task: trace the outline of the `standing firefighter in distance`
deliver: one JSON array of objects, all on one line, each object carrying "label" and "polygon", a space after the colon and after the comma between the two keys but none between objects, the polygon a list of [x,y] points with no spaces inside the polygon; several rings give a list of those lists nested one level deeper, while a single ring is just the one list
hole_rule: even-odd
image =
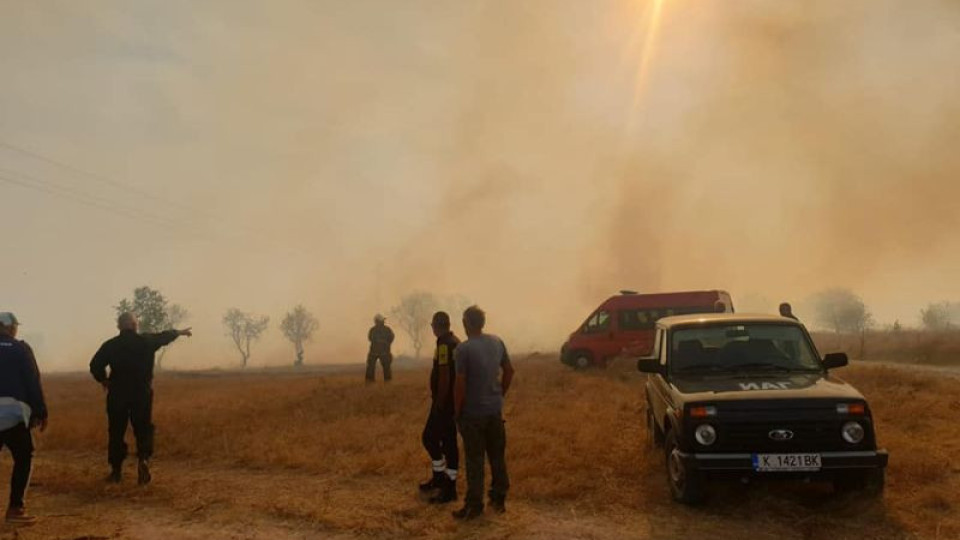
[{"label": "standing firefighter in distance", "polygon": [[11,478],[10,497],[6,514],[6,521],[13,524],[33,524],[37,518],[26,513],[24,500],[32,470],[33,444],[30,429],[37,426],[43,432],[47,425],[47,412],[40,379],[40,375],[34,354],[29,345],[16,339],[19,323],[13,313],[3,312],[0,316],[0,450],[4,447],[9,449],[14,460]]},{"label": "standing firefighter in distance", "polygon": [[370,343],[369,353],[367,358],[366,381],[371,382],[375,381],[377,359],[381,363],[384,381],[390,381],[392,377],[391,365],[392,361],[391,346],[395,336],[393,332],[385,323],[385,316],[378,314],[374,318],[374,326],[368,331],[368,339]]},{"label": "standing firefighter in distance", "polygon": [[430,380],[430,386],[432,399],[430,412],[422,434],[422,442],[431,459],[433,475],[430,480],[420,485],[420,490],[425,493],[440,489],[428,501],[437,504],[451,502],[457,499],[456,483],[458,472],[459,454],[457,442],[457,431],[454,413],[453,388],[456,374],[455,370],[454,353],[460,342],[451,330],[451,322],[448,314],[442,311],[434,313],[431,324],[432,330],[437,339]]},{"label": "standing firefighter in distance", "polygon": [[192,336],[191,329],[170,330],[156,334],[138,334],[138,318],[132,313],[122,313],[117,320],[119,335],[103,343],[90,363],[90,371],[107,393],[107,407],[109,438],[108,459],[111,469],[108,482],[120,482],[122,474],[122,464],[127,455],[127,446],[124,440],[128,422],[132,425],[137,445],[138,465],[138,483],[142,485],[151,482],[149,463],[154,447],[154,426],[152,422],[152,407],[153,397],[152,382],[156,351],[181,336]]},{"label": "standing firefighter in distance", "polygon": [[792,318],[790,319],[799,320],[793,313],[791,303],[784,302],[779,305],[779,314],[783,317]]},{"label": "standing firefighter in distance", "polygon": [[511,384],[514,372],[506,347],[500,338],[482,332],[485,325],[485,314],[478,306],[471,306],[463,313],[463,323],[467,338],[455,351],[456,380],[455,385],[455,409],[466,457],[467,490],[463,508],[453,513],[454,518],[462,520],[473,519],[483,513],[484,457],[489,460],[492,479],[489,495],[489,505],[498,513],[505,513],[505,500],[509,486],[505,457],[506,435],[502,412],[503,400]]}]

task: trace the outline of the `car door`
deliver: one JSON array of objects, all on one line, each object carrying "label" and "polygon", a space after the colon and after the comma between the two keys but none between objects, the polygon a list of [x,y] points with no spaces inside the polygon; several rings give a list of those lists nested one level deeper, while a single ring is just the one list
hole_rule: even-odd
[{"label": "car door", "polygon": [[650,392],[650,399],[653,412],[658,423],[665,417],[667,407],[669,406],[669,392],[666,381],[663,374],[666,370],[667,352],[668,348],[665,337],[666,333],[661,327],[655,330],[652,354],[659,356],[662,373],[652,374],[648,381]]},{"label": "car door", "polygon": [[659,310],[647,308],[622,308],[617,314],[618,328],[616,334],[617,343],[620,348],[619,352],[629,357],[636,357],[649,355],[653,348],[656,330],[656,321],[659,317]]},{"label": "car door", "polygon": [[613,322],[610,311],[602,308],[592,314],[581,328],[578,348],[583,348],[589,350],[595,363],[602,364],[610,356],[615,353],[616,346],[614,338]]}]

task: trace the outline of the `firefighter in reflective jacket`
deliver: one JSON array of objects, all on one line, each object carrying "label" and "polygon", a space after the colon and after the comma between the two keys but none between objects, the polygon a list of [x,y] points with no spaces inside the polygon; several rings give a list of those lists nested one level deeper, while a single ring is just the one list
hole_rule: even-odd
[{"label": "firefighter in reflective jacket", "polygon": [[385,323],[385,316],[378,314],[374,318],[374,326],[368,331],[368,339],[370,343],[369,353],[367,358],[366,379],[367,382],[373,382],[375,379],[377,359],[380,361],[383,371],[384,381],[390,381],[392,377],[391,365],[392,361],[391,346],[395,336],[393,332]]},{"label": "firefighter in reflective jacket", "polygon": [[456,484],[459,457],[453,398],[453,386],[455,379],[454,351],[460,342],[450,329],[451,325],[449,315],[444,312],[438,312],[433,315],[431,326],[437,339],[430,380],[430,385],[432,398],[430,412],[422,434],[422,442],[431,459],[433,475],[431,479],[420,485],[420,490],[425,493],[433,493],[428,502],[437,504],[455,501],[457,497]]}]

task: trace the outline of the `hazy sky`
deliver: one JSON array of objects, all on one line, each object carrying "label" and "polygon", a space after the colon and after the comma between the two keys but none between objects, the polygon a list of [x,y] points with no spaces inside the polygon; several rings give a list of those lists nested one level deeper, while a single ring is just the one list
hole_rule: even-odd
[{"label": "hazy sky", "polygon": [[[413,289],[463,295],[487,308],[490,328],[516,350],[553,349],[606,296],[625,286],[643,291],[722,287],[754,308],[772,309],[783,298],[798,303],[823,287],[848,286],[862,296],[881,322],[916,323],[919,308],[932,301],[960,299],[960,34],[960,4],[950,0],[770,1],[645,0],[271,1],[0,0],[0,193],[5,227],[0,308],[17,312],[46,369],[83,368],[100,342],[114,334],[112,306],[139,285],[152,285],[189,310],[197,336],[169,352],[170,367],[237,365],[219,320],[230,306],[279,318],[300,301],[317,315],[321,329],[307,351],[307,362],[360,361],[371,316]],[[294,355],[275,327],[254,352],[253,365],[288,363]]]}]

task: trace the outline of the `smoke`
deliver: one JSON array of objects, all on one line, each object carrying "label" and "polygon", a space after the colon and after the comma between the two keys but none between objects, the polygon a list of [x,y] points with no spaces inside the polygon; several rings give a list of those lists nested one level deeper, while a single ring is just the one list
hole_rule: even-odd
[{"label": "smoke", "polygon": [[[649,2],[610,0],[603,2],[358,2],[210,3],[201,8],[107,5],[94,14],[77,7],[33,7],[0,15],[0,69],[22,74],[0,93],[1,136],[175,202],[178,207],[149,200],[4,152],[13,167],[131,204],[175,222],[164,226],[134,222],[2,185],[4,199],[17,197],[10,219],[24,225],[12,246],[21,253],[9,275],[18,276],[3,304],[23,313],[46,336],[46,352],[60,367],[80,367],[111,330],[111,305],[141,284],[156,287],[190,311],[197,336],[164,359],[170,367],[236,365],[219,320],[231,306],[280,320],[285,311],[302,302],[321,321],[317,338],[307,346],[307,363],[362,360],[369,320],[415,289],[466,297],[487,309],[489,326],[516,350],[553,349],[599,302],[622,287],[645,291],[719,287],[746,299],[795,300],[830,286],[854,287],[880,319],[908,319],[928,302],[960,297],[953,275],[960,271],[957,229],[960,161],[951,144],[960,134],[959,9],[948,1],[763,2],[664,1],[654,40],[649,38]],[[293,349],[274,328],[255,349],[251,364],[292,363]]]}]

